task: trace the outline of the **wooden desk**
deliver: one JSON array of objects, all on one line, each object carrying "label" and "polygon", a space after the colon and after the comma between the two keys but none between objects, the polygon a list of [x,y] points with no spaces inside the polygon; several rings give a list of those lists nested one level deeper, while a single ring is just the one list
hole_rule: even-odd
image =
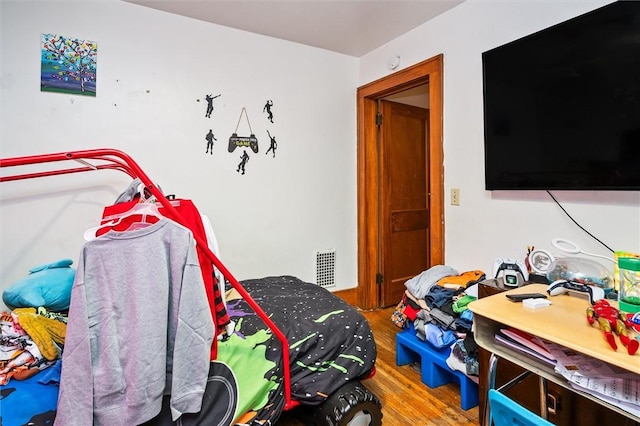
[{"label": "wooden desk", "polygon": [[[633,356],[628,355],[620,344],[618,351],[613,351],[604,338],[600,330],[589,325],[586,320],[586,309],[589,305],[588,299],[579,296],[566,294],[550,297],[551,306],[537,309],[527,309],[522,304],[509,301],[505,295],[512,293],[546,293],[547,284],[532,284],[473,301],[469,306],[474,315],[474,336],[477,344],[492,353],[492,358],[497,357],[503,358],[545,379],[557,384],[621,414],[636,422],[640,422],[640,418],[609,403],[579,390],[573,389],[564,377],[554,372],[553,367],[526,355],[510,349],[496,343],[494,337],[498,329],[510,326],[635,373],[640,374],[640,352]],[[487,381],[493,385],[492,377],[495,373],[494,368],[490,368]],[[494,360],[490,367],[495,366]]]}]

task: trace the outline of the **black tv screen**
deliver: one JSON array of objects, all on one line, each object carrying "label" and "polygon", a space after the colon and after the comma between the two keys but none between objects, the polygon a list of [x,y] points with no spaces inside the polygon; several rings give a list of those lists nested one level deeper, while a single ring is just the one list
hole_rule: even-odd
[{"label": "black tv screen", "polygon": [[640,1],[623,1],[613,3],[554,26],[482,53],[484,100],[485,184],[486,190],[640,190]]}]

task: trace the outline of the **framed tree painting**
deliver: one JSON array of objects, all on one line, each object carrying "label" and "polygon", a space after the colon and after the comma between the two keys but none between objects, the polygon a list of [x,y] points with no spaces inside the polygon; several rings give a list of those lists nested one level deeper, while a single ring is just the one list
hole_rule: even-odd
[{"label": "framed tree painting", "polygon": [[54,34],[42,34],[41,39],[41,91],[63,93],[96,97],[97,49],[97,43],[92,41],[76,39]]}]

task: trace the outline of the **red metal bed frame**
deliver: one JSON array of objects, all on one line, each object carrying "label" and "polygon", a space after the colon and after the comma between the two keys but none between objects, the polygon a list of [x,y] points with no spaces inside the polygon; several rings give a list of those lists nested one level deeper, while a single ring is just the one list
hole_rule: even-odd
[{"label": "red metal bed frame", "polygon": [[[113,149],[91,149],[30,156],[7,158],[0,159],[0,168],[69,161],[74,161],[80,163],[81,167],[62,168],[53,170],[27,173],[21,173],[4,176],[0,176],[0,182],[4,182],[43,177],[100,170],[116,170],[126,173],[132,178],[138,178],[163,206],[168,213],[167,217],[187,227],[180,214],[171,203],[130,156],[121,151]],[[276,336],[282,345],[283,363],[283,372],[285,403],[284,410],[288,410],[300,404],[291,400],[289,346],[286,337],[223,264],[208,247],[207,242],[194,233],[194,237],[198,245],[221,273],[255,311]]]}]

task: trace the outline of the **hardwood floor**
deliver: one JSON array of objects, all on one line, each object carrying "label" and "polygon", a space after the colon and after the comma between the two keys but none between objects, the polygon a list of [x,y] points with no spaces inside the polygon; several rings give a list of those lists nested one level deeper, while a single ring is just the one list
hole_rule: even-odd
[{"label": "hardwood floor", "polygon": [[[378,353],[375,376],[362,382],[366,387],[375,394],[382,403],[383,426],[478,426],[479,418],[478,407],[463,411],[460,406],[459,387],[455,384],[447,384],[432,390],[420,381],[420,372],[413,366],[409,365],[397,367],[395,363],[395,335],[400,330],[390,320],[393,307],[379,310],[362,312],[372,327],[377,346]],[[297,419],[296,410],[284,412],[276,426],[303,426],[302,422]]]}]

